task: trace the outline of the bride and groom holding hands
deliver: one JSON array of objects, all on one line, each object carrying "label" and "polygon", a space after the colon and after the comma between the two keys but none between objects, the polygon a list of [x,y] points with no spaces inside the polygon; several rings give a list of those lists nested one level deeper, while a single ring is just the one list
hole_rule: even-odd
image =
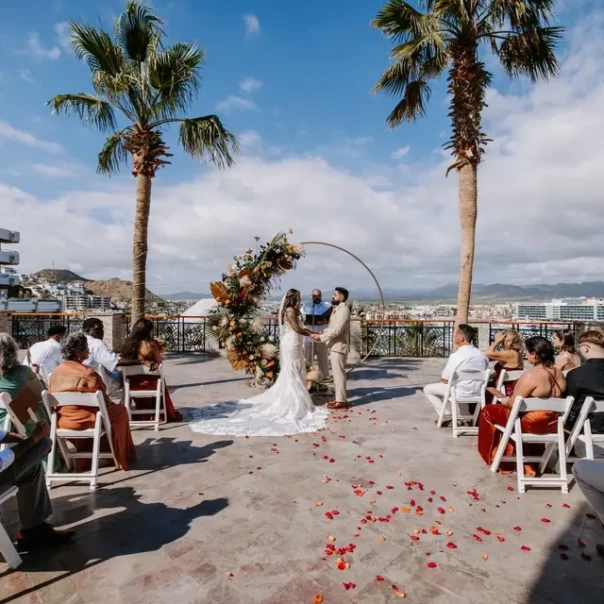
[{"label": "bride and groom holding hands", "polygon": [[[321,333],[305,327],[301,312],[302,300],[299,290],[290,289],[282,299],[278,317],[281,331],[280,346],[280,372],[274,385],[267,390],[249,399],[215,405],[199,409],[190,429],[198,433],[246,436],[281,436],[315,431],[324,427],[329,416],[329,409],[343,409],[348,407],[346,388],[346,362],[350,347],[350,310],[347,304],[349,293],[345,288],[337,287],[333,292],[332,309],[327,326]],[[304,348],[305,337],[327,348],[331,362],[335,394],[335,399],[327,404],[328,409],[315,406],[306,387],[306,358]]]}]

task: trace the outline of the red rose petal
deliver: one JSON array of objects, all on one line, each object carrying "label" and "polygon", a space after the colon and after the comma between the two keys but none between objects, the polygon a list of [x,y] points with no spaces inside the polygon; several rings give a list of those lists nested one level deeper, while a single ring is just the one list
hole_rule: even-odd
[{"label": "red rose petal", "polygon": [[452,542],[448,542],[450,543],[447,543],[447,548],[452,549],[457,549],[457,545]]},{"label": "red rose petal", "polygon": [[550,523],[551,521],[547,518],[542,518],[541,521],[543,523]]},{"label": "red rose petal", "polygon": [[437,567],[437,564],[434,562],[429,562],[427,565],[427,567],[432,569]]},{"label": "red rose petal", "polygon": [[441,514],[445,514],[445,512],[444,508],[440,507],[438,507],[437,511]]},{"label": "red rose petal", "polygon": [[527,551],[527,552],[531,551],[531,548],[527,546],[523,545],[522,547],[521,545],[521,550],[523,551]]},{"label": "red rose petal", "polygon": [[331,513],[335,516],[339,515],[341,513],[337,510],[332,510]]},{"label": "red rose petal", "polygon": [[384,577],[380,576],[381,575],[376,575],[376,581],[381,582],[385,580]]},{"label": "red rose petal", "polygon": [[570,509],[571,506],[569,504],[565,503],[561,506],[568,509]]},{"label": "red rose petal", "polygon": [[419,536],[414,535],[410,536],[411,540],[414,541],[418,541],[421,539],[418,537]]},{"label": "red rose petal", "polygon": [[514,487],[510,486],[508,486],[507,489],[509,491],[514,491]]},{"label": "red rose petal", "polygon": [[356,584],[352,582],[346,583],[344,581],[343,585],[344,587],[347,591],[356,588]]},{"label": "red rose petal", "polygon": [[483,539],[479,536],[475,534],[472,535],[475,541],[476,540],[478,542],[483,542]]},{"label": "red rose petal", "polygon": [[386,488],[390,490],[391,490],[395,488],[391,485],[387,485]]},{"label": "red rose petal", "polygon": [[503,543],[504,541],[505,543],[505,538],[501,536],[497,536],[498,541]]},{"label": "red rose petal", "polygon": [[519,526],[515,526],[514,529],[516,531],[520,531],[523,529]]},{"label": "red rose petal", "polygon": [[325,515],[326,518],[330,520],[332,520],[334,517],[331,512],[326,512]]},{"label": "red rose petal", "polygon": [[584,548],[587,546],[586,542],[579,538],[578,541],[578,543],[579,547]]}]

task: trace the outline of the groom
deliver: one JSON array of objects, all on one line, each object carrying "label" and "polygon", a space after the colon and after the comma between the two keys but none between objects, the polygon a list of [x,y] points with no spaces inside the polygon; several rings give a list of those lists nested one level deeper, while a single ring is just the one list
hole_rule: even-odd
[{"label": "groom", "polygon": [[350,311],[347,304],[349,293],[345,288],[336,287],[332,299],[332,311],[327,329],[321,334],[316,333],[311,336],[315,341],[324,343],[329,350],[335,389],[335,400],[327,403],[329,409],[341,409],[348,408],[346,385],[346,362],[350,347]]}]

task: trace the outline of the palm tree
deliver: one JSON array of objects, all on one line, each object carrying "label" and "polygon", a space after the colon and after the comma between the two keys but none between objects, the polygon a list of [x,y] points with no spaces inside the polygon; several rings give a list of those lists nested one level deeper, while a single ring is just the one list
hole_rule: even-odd
[{"label": "palm tree", "polygon": [[431,92],[429,83],[448,70],[448,91],[451,98],[449,116],[452,122],[452,135],[445,148],[450,149],[455,161],[446,172],[457,169],[459,186],[459,208],[462,232],[460,277],[457,310],[457,323],[467,323],[471,294],[477,212],[477,169],[488,140],[481,128],[481,117],[487,88],[491,85],[492,77],[481,58],[483,49],[489,50],[497,56],[504,70],[510,77],[527,76],[533,81],[557,75],[559,68],[555,50],[564,28],[548,25],[555,0],[417,0],[422,12],[403,0],[389,0],[372,22],[372,26],[380,29],[395,45],[391,55],[393,62],[383,73],[374,89],[401,98],[387,119],[387,125],[393,128],[404,122],[411,122],[424,115]]},{"label": "palm tree", "polygon": [[197,96],[201,82],[200,70],[206,54],[197,44],[177,43],[167,48],[162,42],[164,35],[161,19],[148,7],[137,1],[129,1],[123,14],[116,19],[113,36],[102,28],[74,22],[70,23],[72,45],[79,59],[85,61],[90,69],[95,93],[59,94],[48,101],[54,113],[75,114],[84,122],[110,134],[98,156],[97,173],[113,174],[132,156],[132,172],[136,180],[136,210],[133,243],[133,272],[132,317],[133,323],[145,314],[146,266],[152,181],[158,168],[169,163],[170,154],[162,136],[163,130],[173,124],[179,125],[179,144],[186,153],[207,160],[221,168],[233,165],[233,157],[237,152],[237,140],[223,125],[216,114],[186,119],[185,114]]}]

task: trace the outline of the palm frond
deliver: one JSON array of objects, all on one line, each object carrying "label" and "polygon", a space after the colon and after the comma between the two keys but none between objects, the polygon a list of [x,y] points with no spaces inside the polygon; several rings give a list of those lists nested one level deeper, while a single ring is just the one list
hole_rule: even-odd
[{"label": "palm frond", "polygon": [[194,44],[185,44],[179,43],[157,54],[155,60],[149,69],[149,82],[158,94],[152,109],[155,118],[162,119],[182,115],[190,105],[199,90],[201,83],[200,69],[205,57],[205,53],[203,49]]},{"label": "palm frond", "polygon": [[51,107],[53,112],[58,114],[62,113],[68,116],[75,112],[81,120],[93,124],[96,128],[102,132],[116,129],[116,121],[114,111],[110,103],[92,95],[85,93],[78,94],[71,94],[57,95],[45,103]]},{"label": "palm frond", "polygon": [[90,69],[93,73],[101,71],[106,73],[111,76],[116,77],[125,70],[125,58],[121,48],[113,44],[113,42],[109,34],[101,28],[97,29],[91,26],[74,22],[70,22],[70,27],[72,31],[72,43],[78,59],[86,61]]},{"label": "palm frond", "polygon": [[500,62],[507,73],[512,77],[524,75],[535,81],[557,75],[561,69],[555,54],[558,44],[562,37],[564,29],[560,27],[539,27],[534,29],[507,36],[500,46],[498,51]]},{"label": "palm frond", "polygon": [[238,145],[236,137],[225,129],[217,115],[209,115],[203,117],[169,121],[180,122],[179,142],[184,150],[191,155],[207,159],[219,168],[230,167],[234,162],[234,157],[238,152]]},{"label": "palm frond", "polygon": [[419,117],[425,115],[425,108],[431,94],[431,90],[429,84],[423,80],[414,80],[406,83],[404,89],[401,99],[387,118],[386,122],[389,128],[394,128],[404,122],[410,122],[414,121]]},{"label": "palm frond", "polygon": [[129,1],[124,12],[120,15],[115,24],[115,37],[117,42],[129,59],[138,63],[142,63],[146,61],[153,55],[161,34],[162,20],[154,14],[151,8],[142,4],[138,1]]},{"label": "palm frond", "polygon": [[420,37],[428,33],[432,30],[434,23],[430,16],[417,10],[403,0],[389,0],[378,13],[371,23],[372,27],[382,30],[386,37],[393,38],[403,41],[413,37]]},{"label": "palm frond", "polygon": [[107,139],[103,147],[99,153],[98,158],[97,173],[102,174],[113,174],[119,172],[122,163],[126,162],[128,158],[128,154],[123,145],[123,141],[124,131],[115,133]]}]

